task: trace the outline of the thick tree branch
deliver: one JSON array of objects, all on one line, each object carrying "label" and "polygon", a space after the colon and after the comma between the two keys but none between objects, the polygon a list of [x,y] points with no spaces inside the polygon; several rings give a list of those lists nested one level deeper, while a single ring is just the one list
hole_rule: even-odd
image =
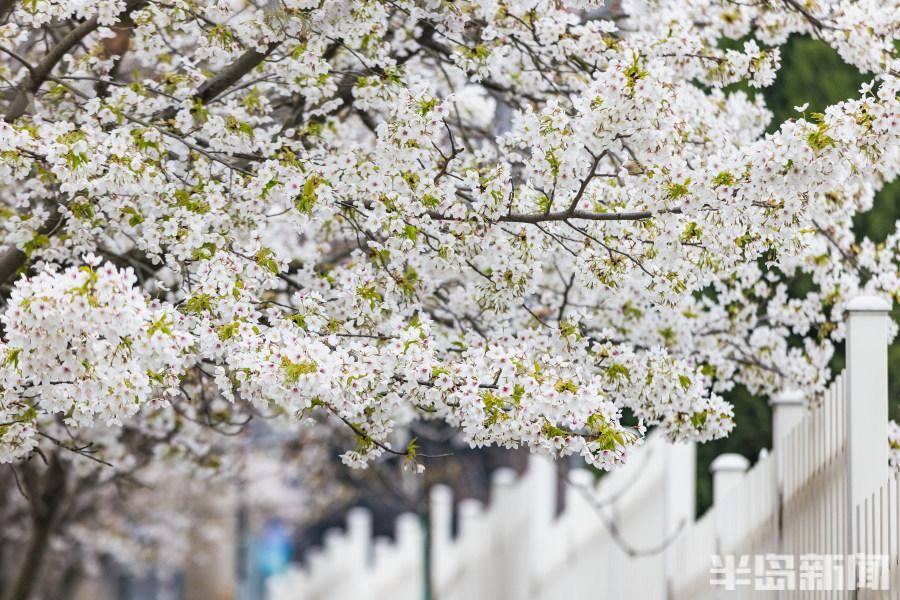
[{"label": "thick tree branch", "polygon": [[[25,253],[15,246],[7,247],[7,248],[0,253],[0,284],[10,282],[12,279],[26,263],[27,257]],[[37,230],[39,234],[46,235],[52,231],[59,225],[60,219],[59,213],[54,209],[47,221]]]},{"label": "thick tree branch", "polygon": [[0,0],[0,24],[4,24],[10,14],[14,8],[16,0]]},{"label": "thick tree branch", "polygon": [[[98,19],[94,17],[75,27],[56,44],[50,50],[39,63],[32,68],[24,82],[19,86],[4,116],[4,121],[10,123],[16,120],[26,112],[30,99],[50,76],[57,63],[71,50],[99,26]],[[130,0],[121,16],[126,16],[132,11],[143,5],[146,0]]]},{"label": "thick tree branch", "polygon": [[[668,210],[652,211],[622,212],[602,213],[579,210],[570,210],[546,213],[512,213],[496,218],[494,222],[510,222],[534,224],[545,222],[560,222],[570,220],[615,221],[622,221],[645,220],[660,214],[681,214],[682,210],[677,208]],[[446,216],[437,212],[429,212],[429,216],[434,220],[443,220],[454,221],[465,220],[459,218]]]},{"label": "thick tree branch", "polygon": [[43,486],[36,479],[36,474],[32,473],[26,478],[32,518],[32,529],[28,544],[13,583],[4,597],[5,600],[28,600],[34,592],[49,544],[50,536],[62,505],[66,490],[66,473],[57,453],[52,453],[49,458],[47,470],[43,479]]},{"label": "thick tree branch", "polygon": [[[239,58],[199,86],[191,98],[204,104],[219,96],[265,60],[281,43],[280,41],[270,43],[264,52],[251,49],[242,54]],[[157,118],[165,121],[174,117],[179,108],[172,106],[161,112]]]}]

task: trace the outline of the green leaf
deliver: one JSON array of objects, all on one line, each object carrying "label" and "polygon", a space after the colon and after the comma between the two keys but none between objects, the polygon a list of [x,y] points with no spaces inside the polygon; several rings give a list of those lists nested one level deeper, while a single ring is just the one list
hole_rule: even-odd
[{"label": "green leaf", "polygon": [[152,337],[155,333],[160,333],[171,336],[172,332],[171,328],[172,322],[168,314],[164,314],[152,322],[151,323],[148,329],[148,337]]},{"label": "green leaf", "polygon": [[271,249],[264,247],[257,252],[255,259],[257,264],[271,274],[276,275],[280,273],[280,270],[277,262],[274,258],[274,253]]},{"label": "green leaf", "polygon": [[212,297],[210,295],[202,293],[198,293],[186,300],[182,306],[183,313],[192,314],[199,314],[213,310],[214,304]]},{"label": "green leaf", "polygon": [[22,350],[21,348],[11,348],[7,350],[7,351],[3,361],[3,366],[13,366],[14,368],[18,368],[19,360]]},{"label": "green leaf", "polygon": [[322,181],[318,176],[314,175],[305,182],[301,193],[299,197],[295,202],[295,207],[300,213],[310,215],[317,201],[316,193],[316,189]]},{"label": "green leaf", "polygon": [[611,379],[617,379],[621,378],[626,379],[630,379],[630,371],[627,367],[623,365],[618,363],[614,363],[607,368],[607,376]]},{"label": "green leaf", "polygon": [[286,357],[282,358],[281,367],[283,371],[284,369],[286,380],[292,383],[297,383],[302,376],[316,372],[318,368],[317,364],[312,361],[303,361],[295,363]]}]

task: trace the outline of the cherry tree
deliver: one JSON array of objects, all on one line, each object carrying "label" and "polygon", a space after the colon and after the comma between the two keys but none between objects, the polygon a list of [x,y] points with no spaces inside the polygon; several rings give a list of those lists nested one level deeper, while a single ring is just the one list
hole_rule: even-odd
[{"label": "cherry tree", "polygon": [[[900,232],[880,244],[855,238],[851,221],[900,170],[898,114],[900,6],[891,1],[624,0],[609,6],[582,0],[284,0],[261,2],[230,0],[0,0],[0,75],[6,93],[0,130],[0,280],[5,285],[0,348],[0,461],[25,471],[43,458],[63,476],[109,469],[130,478],[167,460],[216,471],[232,444],[206,440],[261,415],[282,427],[345,428],[353,435],[342,460],[357,468],[384,454],[398,454],[418,468],[423,455],[402,433],[414,420],[443,420],[471,445],[527,446],[557,456],[576,454],[599,468],[613,468],[653,425],[678,441],[724,437],[733,426],[732,409],[721,395],[737,384],[763,394],[788,386],[823,390],[848,299],[863,292],[898,300]],[[765,133],[771,117],[760,95],[740,90],[771,85],[779,65],[778,47],[792,34],[816,35],[871,78],[856,97],[812,115],[803,107],[774,133]],[[808,277],[813,289],[800,298],[789,294],[788,278]]]}]

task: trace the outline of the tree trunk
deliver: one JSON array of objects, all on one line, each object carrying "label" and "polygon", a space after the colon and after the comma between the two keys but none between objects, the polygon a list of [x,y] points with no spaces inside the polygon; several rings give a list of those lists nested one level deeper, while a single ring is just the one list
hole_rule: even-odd
[{"label": "tree trunk", "polygon": [[65,494],[65,472],[57,454],[53,453],[50,457],[42,487],[38,485],[33,476],[26,478],[26,486],[28,490],[32,513],[32,530],[25,553],[11,588],[6,592],[4,600],[29,600],[35,590],[46,553],[50,536]]},{"label": "tree trunk", "polygon": [[69,600],[76,598],[76,594],[84,580],[84,573],[81,566],[81,562],[76,558],[66,568],[58,584],[54,586],[54,590],[48,594],[49,598],[57,600]]}]

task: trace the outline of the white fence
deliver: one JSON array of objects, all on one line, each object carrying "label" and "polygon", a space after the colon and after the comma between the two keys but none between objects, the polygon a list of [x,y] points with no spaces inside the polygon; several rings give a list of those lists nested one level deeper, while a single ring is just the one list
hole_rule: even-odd
[{"label": "white fence", "polygon": [[[669,584],[672,599],[787,597],[792,598],[900,598],[900,585],[885,590],[863,589],[880,586],[882,573],[887,580],[898,579],[898,482],[888,469],[887,408],[887,359],[888,305],[873,298],[860,298],[851,303],[848,317],[847,368],[820,398],[805,399],[801,393],[786,393],[772,399],[774,449],[761,457],[750,471],[731,456],[719,457],[714,465],[715,502],[712,508],[674,543],[678,566]],[[716,565],[724,570],[712,574],[719,583],[726,579],[727,556],[734,557],[734,591],[711,584],[712,555],[722,557]],[[860,590],[854,589],[861,576]]]},{"label": "white fence", "polygon": [[[581,470],[569,471],[565,487],[564,510],[556,516],[557,469],[551,460],[533,455],[526,473],[517,477],[512,470],[500,469],[493,474],[489,507],[467,498],[456,506],[458,536],[452,537],[453,504],[449,488],[435,486],[430,497],[433,598],[443,600],[514,599],[555,600],[559,598],[622,597],[630,590],[646,598],[664,598],[667,575],[672,564],[671,550],[659,551],[691,522],[694,512],[693,486],[684,484],[694,479],[695,458],[693,445],[669,446],[661,436],[653,435],[627,465],[603,478],[598,486],[591,472]],[[348,530],[327,532],[323,549],[309,552],[307,568],[292,570],[269,583],[271,600],[356,600],[367,599],[420,600],[423,593],[423,536],[417,516],[405,514],[397,520],[395,541],[370,540],[371,519],[367,512],[357,509],[348,514]],[[620,576],[628,572],[644,575],[631,581]],[[371,562],[364,559],[372,551]]]},{"label": "white fence", "polygon": [[[743,457],[723,454],[713,462],[714,504],[701,519],[694,521],[695,448],[691,445],[670,445],[654,434],[630,459],[627,465],[596,482],[588,471],[569,472],[561,513],[556,514],[557,469],[551,462],[534,456],[523,476],[504,469],[494,473],[489,506],[463,499],[456,507],[457,536],[452,535],[454,505],[448,488],[436,486],[430,500],[431,600],[682,599],[779,597],[784,598],[900,598],[900,483],[888,472],[887,411],[887,304],[873,298],[859,298],[848,307],[847,368],[821,398],[808,399],[798,392],[773,397],[773,450],[762,454],[751,470]],[[326,535],[324,549],[307,553],[307,564],[269,581],[270,600],[416,600],[423,599],[425,538],[418,517],[405,514],[398,519],[394,541],[371,540],[371,517],[359,508],[349,514],[347,532],[331,531]],[[725,567],[728,555],[734,557],[734,591],[711,583],[711,578],[724,579],[727,573],[710,572],[716,555]],[[858,577],[868,578],[866,587],[880,582],[881,570],[891,589],[850,591]],[[763,592],[765,587],[786,587],[790,592]],[[862,556],[887,556],[886,564]]]}]

